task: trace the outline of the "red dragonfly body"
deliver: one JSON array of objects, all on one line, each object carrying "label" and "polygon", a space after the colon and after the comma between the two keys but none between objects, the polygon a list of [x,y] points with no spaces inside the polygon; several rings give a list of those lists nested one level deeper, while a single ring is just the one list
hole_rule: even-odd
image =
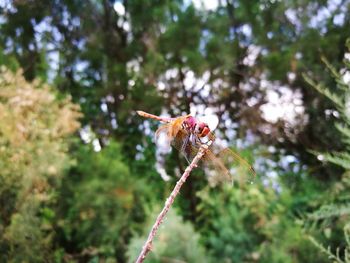
[{"label": "red dragonfly body", "polygon": [[215,140],[215,135],[210,130],[207,124],[198,120],[190,115],[173,118],[162,117],[141,111],[136,111],[140,116],[157,120],[164,123],[156,132],[156,136],[158,137],[160,133],[165,132],[167,137],[173,146],[182,153],[188,162],[192,160],[199,150],[200,146],[210,142],[209,148],[202,160],[202,163],[207,167],[209,171],[214,171],[213,176],[213,181],[223,180],[232,182],[237,180],[241,183],[244,181],[252,182],[255,176],[255,170],[237,153],[228,148],[223,149],[213,143]]}]

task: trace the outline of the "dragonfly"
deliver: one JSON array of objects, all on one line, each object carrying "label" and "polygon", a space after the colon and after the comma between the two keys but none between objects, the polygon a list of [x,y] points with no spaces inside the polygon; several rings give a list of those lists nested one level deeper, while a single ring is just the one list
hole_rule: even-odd
[{"label": "dragonfly", "polygon": [[196,155],[203,144],[207,144],[208,148],[201,160],[201,164],[205,167],[208,172],[210,181],[214,184],[224,181],[233,184],[237,181],[240,185],[243,183],[253,183],[256,176],[256,173],[253,167],[243,158],[236,152],[228,147],[224,148],[215,143],[215,135],[210,129],[207,123],[200,121],[191,115],[187,115],[173,118],[159,116],[142,111],[137,111],[137,114],[143,117],[156,120],[164,124],[156,130],[156,136],[157,138],[163,133],[173,147],[179,151],[185,158],[190,163]]}]

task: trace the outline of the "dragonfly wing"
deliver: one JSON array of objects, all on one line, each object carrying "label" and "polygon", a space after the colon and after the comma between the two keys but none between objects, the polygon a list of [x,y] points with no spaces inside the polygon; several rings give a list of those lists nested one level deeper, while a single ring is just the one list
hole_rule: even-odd
[{"label": "dragonfly wing", "polygon": [[176,149],[185,157],[188,162],[191,162],[198,151],[198,149],[192,147],[190,138],[191,134],[184,129],[182,125],[184,121],[188,116],[184,116],[182,117],[174,118],[172,121],[159,127],[156,133],[156,139],[163,133],[165,133],[166,139],[170,142],[172,146]]},{"label": "dragonfly wing", "polygon": [[188,116],[181,116],[183,117],[174,118],[166,124],[162,125],[157,129],[156,133],[156,137],[160,137],[159,136],[162,132],[166,132],[166,134],[169,138],[170,139],[174,138],[178,132],[182,129],[182,124],[185,119]]},{"label": "dragonfly wing", "polygon": [[169,135],[170,123],[166,123],[168,124],[161,125],[157,130],[155,134],[156,138],[158,138],[162,132],[165,132],[168,137]]},{"label": "dragonfly wing", "polygon": [[173,147],[179,151],[186,159],[189,163],[191,162],[198,152],[199,148],[195,147],[191,142],[190,136],[192,135],[183,129],[180,129],[177,133],[175,137],[173,139],[171,143]]},{"label": "dragonfly wing", "polygon": [[211,183],[215,185],[222,182],[233,183],[233,177],[232,177],[230,172],[220,158],[217,158],[213,152],[209,150],[208,150],[204,156],[201,161],[201,164],[203,164],[203,166],[207,168],[208,172],[209,180]]},{"label": "dragonfly wing", "polygon": [[155,138],[157,142],[158,143],[163,144],[170,145],[171,139],[170,135],[169,137],[170,130],[171,128],[169,123],[163,125],[158,128],[155,134]]},{"label": "dragonfly wing", "polygon": [[[237,181],[239,184],[243,184],[247,182],[253,182],[255,178],[256,174],[252,166],[244,159],[237,153],[229,148],[219,148],[214,144],[208,148],[210,149],[204,157],[203,162],[212,172],[212,174],[216,175],[212,177],[214,181],[224,181],[232,183]],[[215,142],[215,135],[210,132],[206,138],[210,141]]]},{"label": "dragonfly wing", "polygon": [[224,148],[226,149],[221,150],[216,156],[225,166],[229,171],[232,175],[234,179],[234,181],[238,181],[241,184],[248,183],[252,183],[256,177],[256,173],[253,167],[244,159],[237,153],[229,148]]}]

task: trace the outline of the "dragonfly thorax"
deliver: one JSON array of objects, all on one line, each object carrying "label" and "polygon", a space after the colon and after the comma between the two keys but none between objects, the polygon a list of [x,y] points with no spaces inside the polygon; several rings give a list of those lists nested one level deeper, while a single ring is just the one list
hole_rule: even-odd
[{"label": "dragonfly thorax", "polygon": [[190,116],[187,116],[185,120],[184,119],[183,124],[184,128],[190,131],[193,131],[195,129],[196,123],[196,119],[192,116],[188,115]]}]

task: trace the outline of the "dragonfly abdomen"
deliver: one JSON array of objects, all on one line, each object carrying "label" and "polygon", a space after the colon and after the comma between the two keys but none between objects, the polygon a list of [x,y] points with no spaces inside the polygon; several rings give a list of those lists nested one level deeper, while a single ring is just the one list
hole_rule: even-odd
[{"label": "dragonfly abdomen", "polygon": [[138,115],[142,116],[142,117],[154,119],[162,122],[169,122],[173,119],[171,118],[162,117],[155,115],[142,111],[136,111]]}]

